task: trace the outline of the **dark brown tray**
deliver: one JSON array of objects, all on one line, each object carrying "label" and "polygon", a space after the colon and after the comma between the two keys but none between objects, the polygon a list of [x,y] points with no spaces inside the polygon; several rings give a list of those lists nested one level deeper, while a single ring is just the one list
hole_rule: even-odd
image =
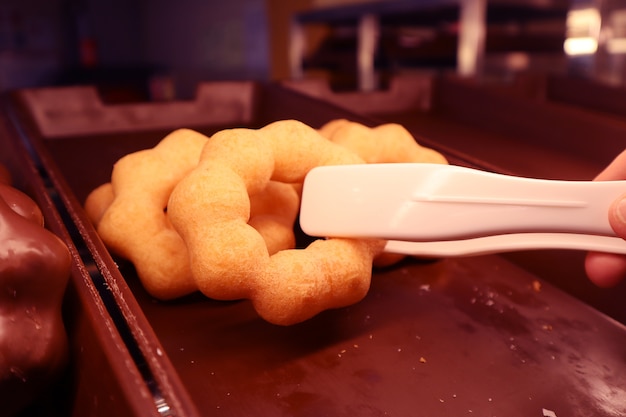
[{"label": "dark brown tray", "polygon": [[[273,85],[230,83],[225,91],[226,108],[241,108],[240,118],[211,120],[211,112],[207,112],[205,125],[190,126],[183,113],[171,127],[136,127],[133,123],[107,131],[93,121],[93,131],[47,134],[41,118],[32,117],[43,107],[63,109],[62,103],[54,102],[54,90],[47,91],[47,104],[18,93],[12,107],[14,121],[42,157],[43,165],[55,174],[52,180],[80,234],[75,243],[89,253],[109,287],[97,288],[102,297],[112,297],[132,334],[160,400],[176,415],[340,416],[423,415],[433,416],[474,415],[540,416],[551,410],[557,415],[609,416],[626,412],[623,400],[626,383],[626,329],[620,324],[500,256],[492,256],[424,261],[412,260],[374,274],[371,291],[363,301],[351,307],[325,312],[302,324],[289,327],[272,326],[258,318],[247,301],[219,302],[195,295],[173,302],[155,302],[141,287],[131,265],[123,261],[114,262],[83,214],[80,203],[92,188],[109,179],[112,163],[127,152],[153,146],[173,127],[194,127],[208,134],[227,125],[258,127],[278,119],[296,118],[315,127],[333,118],[346,117],[372,124],[372,120]],[[452,151],[449,158],[456,163],[480,165],[480,160]],[[218,98],[207,83],[204,94]]]},{"label": "dark brown tray", "polygon": [[[46,227],[64,240],[70,249],[74,260],[70,279],[64,299],[63,316],[70,343],[70,362],[65,372],[58,381],[54,382],[43,396],[24,412],[24,416],[159,416],[153,406],[153,393],[135,359],[135,345],[129,345],[123,330],[118,327],[119,321],[112,317],[105,306],[106,302],[100,297],[98,287],[101,283],[92,280],[93,272],[91,262],[87,262],[74,243],[74,226],[59,209],[59,197],[54,185],[56,172],[50,172],[30,150],[26,142],[22,142],[22,132],[17,129],[5,107],[7,103],[2,101],[0,115],[0,163],[8,167],[14,181],[13,185],[33,198],[43,210]],[[3,398],[6,402],[12,399]]]}]

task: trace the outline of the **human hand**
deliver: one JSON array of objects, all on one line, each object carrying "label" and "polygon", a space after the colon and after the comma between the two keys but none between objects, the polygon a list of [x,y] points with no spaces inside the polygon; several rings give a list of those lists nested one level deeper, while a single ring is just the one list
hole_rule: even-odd
[{"label": "human hand", "polygon": [[[585,262],[585,269],[589,279],[597,285],[603,287],[610,287],[615,285],[626,277],[626,256],[624,255],[607,253],[589,252],[586,257]],[[608,215],[610,224],[617,236],[626,239],[626,188],[624,194],[613,202],[609,209]],[[626,149],[614,159],[594,180],[621,180],[626,179]]]}]

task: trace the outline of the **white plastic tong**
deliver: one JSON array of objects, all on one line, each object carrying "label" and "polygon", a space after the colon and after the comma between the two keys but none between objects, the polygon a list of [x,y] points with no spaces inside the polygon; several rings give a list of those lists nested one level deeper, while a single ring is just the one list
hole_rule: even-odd
[{"label": "white plastic tong", "polygon": [[626,254],[626,242],[615,235],[608,222],[608,208],[615,199],[626,192],[626,181],[569,181],[536,179],[504,175],[458,166],[416,163],[395,163],[331,166],[317,167],[309,172],[304,182],[300,218],[301,229],[310,236],[329,237],[374,238],[388,240],[385,250],[389,252],[436,257],[471,255],[533,249],[559,249],[588,250]]}]

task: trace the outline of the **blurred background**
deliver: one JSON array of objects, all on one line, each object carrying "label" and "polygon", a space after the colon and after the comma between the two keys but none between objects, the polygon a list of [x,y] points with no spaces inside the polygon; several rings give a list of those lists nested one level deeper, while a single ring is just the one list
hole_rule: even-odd
[{"label": "blurred background", "polygon": [[337,89],[384,89],[387,78],[399,72],[418,70],[451,71],[470,76],[505,78],[518,72],[556,72],[580,75],[613,85],[623,85],[626,50],[626,1],[592,0],[412,0],[182,0],[175,2],[163,0],[1,0],[0,5],[0,91],[46,85],[96,84],[107,101],[162,100],[192,98],[198,81],[232,79],[279,80],[308,77],[324,77]]}]

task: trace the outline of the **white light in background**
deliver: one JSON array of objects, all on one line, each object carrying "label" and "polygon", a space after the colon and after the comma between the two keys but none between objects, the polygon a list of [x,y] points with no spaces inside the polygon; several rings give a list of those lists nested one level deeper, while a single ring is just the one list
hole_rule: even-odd
[{"label": "white light in background", "polygon": [[591,7],[589,8],[572,10],[568,12],[566,23],[567,29],[567,36],[564,43],[564,50],[567,55],[588,55],[597,52],[601,23],[601,19],[600,14],[597,8]]},{"label": "white light in background", "polygon": [[612,11],[609,17],[609,28],[606,43],[606,49],[609,54],[626,54],[626,10],[620,10]]},{"label": "white light in background", "polygon": [[579,37],[577,38],[567,38],[564,43],[564,51],[569,55],[587,55],[595,53],[597,50],[598,43],[597,40],[591,37]]}]

